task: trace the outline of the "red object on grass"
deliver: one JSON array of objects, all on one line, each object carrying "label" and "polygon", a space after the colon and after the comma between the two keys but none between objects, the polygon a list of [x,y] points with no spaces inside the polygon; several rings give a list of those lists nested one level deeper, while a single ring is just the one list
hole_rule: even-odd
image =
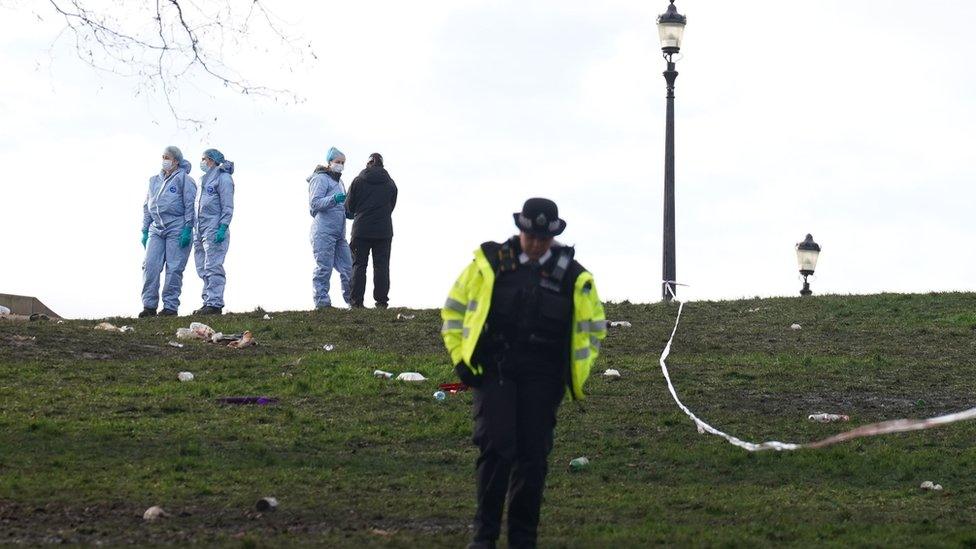
[{"label": "red object on grass", "polygon": [[439,389],[448,393],[454,394],[458,392],[467,391],[469,387],[462,383],[443,383],[439,385]]}]

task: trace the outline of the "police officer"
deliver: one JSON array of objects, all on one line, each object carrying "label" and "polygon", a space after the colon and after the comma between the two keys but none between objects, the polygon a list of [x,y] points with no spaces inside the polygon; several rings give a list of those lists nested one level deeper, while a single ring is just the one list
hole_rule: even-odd
[{"label": "police officer", "polygon": [[504,502],[508,496],[508,539],[510,547],[535,547],[541,502],[558,407],[566,393],[573,399],[583,399],[583,387],[606,333],[606,320],[592,277],[574,258],[574,249],[553,242],[566,227],[553,200],[532,197],[513,218],[521,233],[502,243],[487,242],[474,252],[474,259],[457,280],[442,311],[444,341],[461,381],[474,388],[474,442],[481,451],[477,461],[477,509],[474,519],[474,541],[469,547],[492,548],[499,536]]}]

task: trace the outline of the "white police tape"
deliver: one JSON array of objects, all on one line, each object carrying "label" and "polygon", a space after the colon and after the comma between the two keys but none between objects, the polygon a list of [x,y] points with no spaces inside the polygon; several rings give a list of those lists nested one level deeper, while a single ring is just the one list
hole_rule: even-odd
[{"label": "white police tape", "polygon": [[897,419],[866,425],[817,441],[802,444],[771,441],[756,443],[745,441],[714,428],[699,418],[686,406],[680,400],[670,377],[666,362],[671,350],[683,310],[684,302],[679,300],[671,288],[673,281],[663,281],[664,285],[670,292],[673,300],[678,302],[679,306],[672,333],[660,357],[660,366],[672,397],[682,411],[693,420],[700,433],[709,433],[724,439],[733,445],[751,452],[770,450],[787,451],[809,448],[820,448],[855,439],[885,434],[922,430],[965,420],[976,419],[976,407],[958,412],[921,420],[911,419]]}]

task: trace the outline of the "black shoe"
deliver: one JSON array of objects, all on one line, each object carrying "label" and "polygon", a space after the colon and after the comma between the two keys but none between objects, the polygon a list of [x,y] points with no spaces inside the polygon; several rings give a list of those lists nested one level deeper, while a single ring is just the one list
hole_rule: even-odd
[{"label": "black shoe", "polygon": [[467,549],[495,549],[497,543],[493,541],[473,541],[467,545]]},{"label": "black shoe", "polygon": [[138,314],[138,318],[143,318],[156,316],[157,314],[156,310],[154,309],[144,308],[143,311]]},{"label": "black shoe", "polygon": [[387,309],[388,307],[388,303],[384,302],[377,302],[374,306],[378,309]]},{"label": "black shoe", "polygon": [[197,310],[192,313],[195,315],[222,315],[222,309],[217,307],[209,306],[203,306],[202,308]]},{"label": "black shoe", "polygon": [[350,304],[350,308],[355,309],[360,309],[365,308],[363,304],[359,302],[354,302]]},{"label": "black shoe", "polygon": [[159,312],[158,315],[161,316],[178,316],[178,312],[174,310],[165,308]]}]

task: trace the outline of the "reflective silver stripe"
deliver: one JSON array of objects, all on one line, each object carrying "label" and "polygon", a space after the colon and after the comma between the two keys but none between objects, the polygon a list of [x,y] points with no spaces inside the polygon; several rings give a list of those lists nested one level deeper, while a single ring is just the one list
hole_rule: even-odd
[{"label": "reflective silver stripe", "polygon": [[470,335],[470,328],[466,327],[464,328],[463,329],[463,338],[468,338]]},{"label": "reflective silver stripe", "polygon": [[459,320],[448,320],[444,322],[442,328],[442,332],[461,330],[463,327],[463,321]]},{"label": "reflective silver stripe", "polygon": [[451,298],[448,298],[445,303],[444,308],[449,309],[462,314],[465,312],[465,308],[464,304],[458,301]]},{"label": "reflective silver stripe", "polygon": [[590,342],[593,347],[597,350],[599,351],[601,347],[601,341],[598,337],[590,335]]},{"label": "reflective silver stripe", "polygon": [[571,260],[569,254],[561,254],[557,262],[556,270],[561,271],[565,271],[568,267]]},{"label": "reflective silver stripe", "polygon": [[467,310],[470,311],[475,311],[478,307],[478,303],[476,300],[472,300],[468,302]]},{"label": "reflective silver stripe", "polygon": [[566,272],[571,260],[569,253],[564,253],[559,256],[556,266],[553,270],[552,276],[556,281],[561,281]]},{"label": "reflective silver stripe", "polygon": [[588,348],[583,349],[575,350],[574,356],[575,360],[584,360],[589,358],[591,353],[590,348],[586,347]]},{"label": "reflective silver stripe", "polygon": [[592,332],[597,333],[606,331],[607,325],[607,320],[600,320],[598,321],[582,321],[578,323],[578,332]]}]

